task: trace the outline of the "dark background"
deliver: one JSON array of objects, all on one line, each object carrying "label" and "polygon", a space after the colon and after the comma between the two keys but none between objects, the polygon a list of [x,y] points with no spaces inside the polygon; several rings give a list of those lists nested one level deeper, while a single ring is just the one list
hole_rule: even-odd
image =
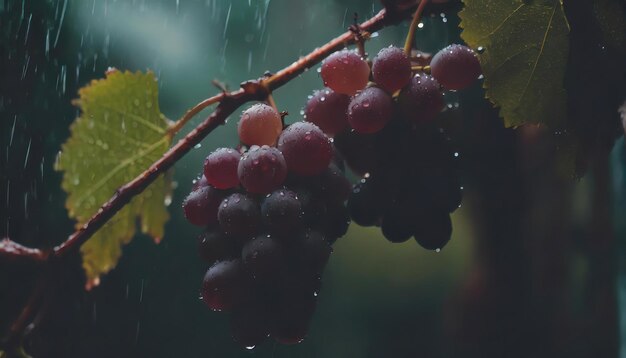
[{"label": "dark background", "polygon": [[[79,259],[55,277],[33,329],[28,330],[23,344],[34,357],[543,357],[617,357],[620,351],[624,281],[620,273],[626,230],[626,156],[623,139],[618,140],[610,155],[612,139],[599,149],[590,150],[585,166],[588,174],[579,181],[565,178],[555,171],[554,138],[543,128],[504,129],[496,111],[483,101],[480,83],[464,93],[446,95],[449,104],[460,109],[444,111],[442,118],[463,158],[465,198],[462,207],[453,214],[454,233],[451,241],[441,253],[426,252],[413,241],[390,245],[376,228],[351,226],[347,236],[339,241],[324,276],[320,302],[308,338],[298,346],[282,346],[271,342],[248,352],[231,341],[226,315],[208,311],[198,298],[198,287],[205,268],[196,255],[195,240],[198,230],[185,222],[179,206],[208,152],[219,146],[236,144],[235,116],[176,165],[174,194],[164,240],[158,245],[139,235],[126,248],[117,268],[104,277],[100,286],[85,293]],[[65,194],[60,188],[61,175],[51,168],[78,110],[70,104],[80,87],[103,75],[107,68],[154,71],[159,78],[161,111],[174,119],[195,103],[216,92],[210,81],[217,78],[235,89],[239,82],[283,67],[345,30],[356,11],[363,20],[381,9],[378,2],[351,0],[196,0],[94,0],[0,1],[0,180],[0,234],[30,246],[45,247],[60,243],[74,228],[64,209]],[[23,305],[39,271],[33,266],[0,264],[0,330],[4,333]],[[436,13],[426,18],[416,37],[419,48],[432,52],[459,40],[457,5],[446,16]],[[274,93],[279,108],[289,111],[288,122],[297,121],[308,94],[323,84],[314,68]],[[614,97],[623,99],[623,74],[614,72],[607,90],[594,90],[589,106],[596,122],[618,123]],[[391,43],[402,46],[408,25],[404,24],[381,31],[365,46],[371,55]],[[571,60],[567,81],[574,81],[575,66],[586,65]],[[188,127],[203,120],[201,114]]]}]

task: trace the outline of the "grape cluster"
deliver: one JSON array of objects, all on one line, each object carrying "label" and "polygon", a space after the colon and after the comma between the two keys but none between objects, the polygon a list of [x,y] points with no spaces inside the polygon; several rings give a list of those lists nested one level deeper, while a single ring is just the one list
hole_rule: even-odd
[{"label": "grape cluster", "polygon": [[233,337],[241,345],[249,348],[258,345],[270,336],[280,343],[291,344],[300,342],[306,335],[316,304],[321,282],[321,275],[332,251],[332,244],[347,231],[350,220],[345,203],[350,193],[351,185],[344,176],[343,160],[338,156],[331,141],[317,125],[307,122],[296,122],[283,129],[282,118],[276,109],[265,104],[257,104],[244,111],[238,124],[238,134],[243,145],[238,149],[220,148],[209,154],[204,163],[203,174],[194,184],[191,192],[183,202],[184,213],[188,222],[206,228],[198,240],[199,254],[209,267],[202,282],[201,296],[206,305],[214,311],[229,311]]},{"label": "grape cluster", "polygon": [[392,46],[382,49],[372,61],[371,70],[367,60],[354,51],[345,50],[334,53],[325,60],[320,71],[326,89],[315,92],[310,98],[305,107],[306,120],[318,125],[326,134],[334,137],[334,143],[350,168],[363,177],[353,188],[348,201],[349,214],[354,222],[363,226],[380,226],[384,237],[393,243],[404,242],[413,237],[423,247],[430,250],[439,250],[450,240],[452,227],[449,214],[460,206],[462,194],[458,170],[458,153],[454,152],[448,139],[438,125],[436,118],[444,108],[443,90],[458,90],[470,86],[481,74],[480,64],[474,51],[463,45],[450,45],[437,53],[430,62],[430,66],[423,66],[422,61],[410,58],[402,49]]}]

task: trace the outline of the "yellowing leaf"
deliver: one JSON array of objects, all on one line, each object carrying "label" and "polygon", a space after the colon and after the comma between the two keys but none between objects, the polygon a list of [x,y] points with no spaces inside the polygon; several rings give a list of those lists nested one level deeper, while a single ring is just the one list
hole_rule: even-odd
[{"label": "yellowing leaf", "polygon": [[[79,99],[75,101],[82,111],[81,115],[71,126],[71,136],[63,145],[56,167],[63,172],[62,188],[68,193],[66,204],[70,217],[77,219],[77,227],[88,221],[119,187],[131,180],[146,169],[169,148],[171,138],[167,132],[167,121],[160,112],[158,104],[158,89],[156,79],[152,73],[133,73],[114,70],[108,72],[106,79],[96,80],[79,90]],[[98,284],[100,276],[115,267],[121,255],[122,246],[130,241],[135,234],[138,219],[142,232],[152,236],[157,242],[162,238],[165,224],[169,217],[164,202],[170,194],[171,184],[169,178],[161,177],[140,195],[136,197],[81,247],[88,288]]]},{"label": "yellowing leaf", "polygon": [[569,26],[560,0],[463,0],[465,7],[460,13],[463,39],[473,48],[482,47],[486,50],[480,57],[484,75],[487,97],[496,105],[500,107],[500,113],[507,126],[518,126],[524,123],[543,123],[552,128],[565,128],[566,110],[566,94],[563,83],[566,69],[569,46],[568,40]]}]

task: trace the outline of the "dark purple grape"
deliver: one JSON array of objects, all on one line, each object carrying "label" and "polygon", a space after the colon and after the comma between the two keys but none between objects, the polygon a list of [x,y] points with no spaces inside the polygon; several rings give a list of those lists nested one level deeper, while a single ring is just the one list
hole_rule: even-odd
[{"label": "dark purple grape", "polygon": [[248,349],[252,349],[265,341],[269,337],[270,329],[270,321],[271,317],[266,306],[256,297],[252,298],[234,309],[230,316],[231,330],[234,340],[240,345]]},{"label": "dark purple grape", "polygon": [[437,53],[431,60],[431,74],[444,88],[451,90],[456,90],[463,89],[471,85],[481,74],[481,66],[478,58],[475,52],[469,47],[457,44],[451,44]]},{"label": "dark purple grape", "polygon": [[219,189],[226,189],[233,188],[239,185],[239,179],[237,173],[238,166],[241,156],[239,152],[231,148],[219,148],[207,156],[204,163],[204,176],[209,184]]},{"label": "dark purple grape", "polygon": [[425,191],[422,196],[427,200],[435,207],[446,211],[450,213],[454,211],[460,206],[462,199],[462,192],[458,178],[453,170],[438,169],[440,170],[431,170],[423,173],[418,180],[417,185]]},{"label": "dark purple grape", "polygon": [[350,216],[354,222],[361,226],[365,226],[365,227],[377,225],[380,221],[384,207],[383,200],[384,195],[381,192],[372,181],[369,177],[368,179],[363,179],[354,186],[351,194],[348,200],[347,206]]},{"label": "dark purple grape", "polygon": [[353,95],[358,91],[364,89],[369,80],[370,69],[368,64],[360,55],[353,51],[343,50],[334,53],[324,60],[321,69],[321,76],[325,86],[329,87],[336,92],[349,95]]},{"label": "dark purple grape", "polygon": [[303,272],[314,275],[318,275],[322,273],[327,263],[332,252],[332,248],[329,243],[321,232],[309,229],[301,233],[296,243],[292,249],[293,255],[296,262]]},{"label": "dark purple grape", "polygon": [[414,213],[410,205],[403,205],[404,203],[395,203],[392,207],[385,211],[382,217],[381,228],[384,237],[389,241],[393,243],[401,243],[409,240],[414,233],[415,222]]},{"label": "dark purple grape", "polygon": [[278,148],[283,154],[289,170],[298,175],[308,176],[318,174],[327,168],[333,156],[333,149],[329,139],[316,125],[308,122],[296,122],[285,129],[281,134],[278,140]]},{"label": "dark purple grape", "polygon": [[381,49],[380,51],[373,61],[372,70],[374,81],[383,89],[392,94],[407,85],[411,77],[411,64],[409,58],[401,48],[392,46]]},{"label": "dark purple grape", "polygon": [[393,115],[393,101],[390,95],[380,88],[374,87],[368,87],[353,97],[348,107],[348,120],[353,129],[360,133],[375,133],[381,130],[391,119]]},{"label": "dark purple grape", "polygon": [[250,146],[255,145],[261,146],[266,145],[270,146],[275,144],[278,137],[282,130],[282,120],[279,113],[272,106],[260,103],[252,106],[243,112],[240,120],[238,124],[238,132],[240,141]]},{"label": "dark purple grape", "polygon": [[444,100],[441,92],[439,83],[431,76],[424,74],[416,74],[405,88],[401,92],[398,100],[398,104],[402,115],[408,120],[415,123],[427,123],[432,121],[441,111],[444,107]]},{"label": "dark purple grape", "polygon": [[191,191],[194,191],[202,187],[205,187],[209,185],[207,180],[203,173],[196,178],[194,179],[192,183],[192,187]]},{"label": "dark purple grape", "polygon": [[324,202],[319,195],[315,195],[311,190],[302,186],[297,186],[293,188],[302,207],[302,222],[309,226],[319,223],[323,217],[325,217],[327,210]]},{"label": "dark purple grape", "polygon": [[347,129],[349,126],[347,119],[347,109],[351,98],[347,95],[335,92],[328,88],[319,91],[315,91],[313,95],[308,101],[305,108],[305,120],[315,124],[325,133],[329,136],[333,136]]},{"label": "dark purple grape", "polygon": [[215,229],[206,229],[198,238],[198,249],[200,256],[207,264],[211,265],[217,261],[220,261],[235,258],[239,255],[239,250],[233,241],[222,233],[221,230]]},{"label": "dark purple grape", "polygon": [[280,187],[283,183],[287,175],[287,165],[282,153],[276,148],[265,146],[261,147],[253,146],[249,151],[244,154],[238,165],[238,176],[241,183],[245,189],[252,193],[266,194]]},{"label": "dark purple grape", "polygon": [[243,247],[242,254],[242,259],[246,267],[253,277],[260,280],[266,280],[271,279],[277,275],[284,267],[286,256],[285,250],[282,244],[276,239],[268,235],[259,235],[250,241]]},{"label": "dark purple grape", "polygon": [[309,328],[317,303],[315,292],[307,289],[302,290],[301,285],[285,285],[285,288],[279,298],[272,326],[269,334],[278,342],[284,344],[296,344],[302,342],[308,333]]},{"label": "dark purple grape", "polygon": [[359,175],[364,175],[378,168],[382,160],[381,155],[376,142],[376,137],[373,135],[361,134],[354,131],[348,131],[342,133],[335,137],[334,144],[337,149],[342,153],[349,168]]},{"label": "dark purple grape", "polygon": [[222,261],[216,263],[208,269],[203,279],[201,292],[203,301],[211,310],[218,311],[228,310],[243,300],[249,293],[249,281],[240,258],[232,260]]},{"label": "dark purple grape", "polygon": [[414,237],[418,244],[424,248],[430,250],[440,250],[447,244],[450,239],[452,231],[452,225],[450,217],[447,212],[438,210],[422,210],[421,212],[415,220]]},{"label": "dark purple grape", "polygon": [[292,233],[301,227],[302,221],[302,207],[296,193],[290,190],[284,189],[278,189],[266,197],[263,201],[261,208],[263,222],[271,233],[282,237]]},{"label": "dark purple grape", "polygon": [[199,226],[207,226],[216,222],[217,222],[217,211],[220,203],[225,196],[227,192],[221,191],[211,186],[205,186],[193,191],[187,196],[182,205],[183,207],[185,217],[191,224]]},{"label": "dark purple grape", "polygon": [[239,238],[245,240],[250,239],[256,235],[261,223],[261,215],[259,205],[255,200],[244,194],[238,193],[234,193],[224,199],[221,203],[218,210],[218,220],[221,228],[227,235]]},{"label": "dark purple grape", "polygon": [[331,163],[327,169],[314,179],[317,181],[316,185],[319,190],[319,194],[328,202],[338,203],[342,203],[347,200],[351,192],[352,186],[343,173],[334,163]]},{"label": "dark purple grape", "polygon": [[343,204],[331,204],[327,206],[327,213],[324,217],[319,225],[319,230],[324,233],[327,240],[332,244],[339,238],[345,235],[351,222],[350,217],[346,208]]}]

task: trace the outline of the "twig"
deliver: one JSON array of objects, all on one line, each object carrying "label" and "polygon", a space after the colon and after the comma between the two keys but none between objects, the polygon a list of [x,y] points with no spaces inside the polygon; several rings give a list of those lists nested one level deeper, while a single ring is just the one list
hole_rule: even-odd
[{"label": "twig", "polygon": [[417,26],[420,21],[424,8],[428,2],[428,0],[421,0],[419,5],[413,17],[407,36],[404,47],[404,51],[407,55],[411,56],[411,50],[413,45],[415,32],[417,28]]}]

